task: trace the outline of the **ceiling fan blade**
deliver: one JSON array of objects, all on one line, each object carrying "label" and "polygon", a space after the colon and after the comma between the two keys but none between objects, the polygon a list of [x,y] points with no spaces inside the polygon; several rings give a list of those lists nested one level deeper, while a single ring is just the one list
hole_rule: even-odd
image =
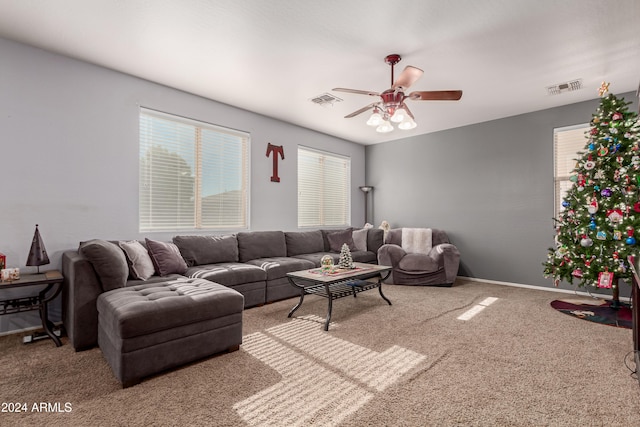
[{"label": "ceiling fan blade", "polygon": [[463,91],[459,90],[450,90],[448,91],[415,91],[410,93],[407,97],[413,100],[459,100],[462,96]]},{"label": "ceiling fan blade", "polygon": [[377,96],[381,95],[377,92],[361,90],[344,88],[333,88],[332,90],[334,91],[352,93],[356,94],[360,94],[372,96]]},{"label": "ceiling fan blade", "polygon": [[398,87],[401,87],[405,89],[409,88],[413,84],[422,76],[424,72],[420,69],[416,67],[410,66],[406,66],[403,71],[393,84],[392,87],[394,89]]},{"label": "ceiling fan blade", "polygon": [[357,110],[350,114],[344,117],[345,118],[351,118],[356,116],[366,111],[371,109],[380,103],[372,103],[358,110]]}]

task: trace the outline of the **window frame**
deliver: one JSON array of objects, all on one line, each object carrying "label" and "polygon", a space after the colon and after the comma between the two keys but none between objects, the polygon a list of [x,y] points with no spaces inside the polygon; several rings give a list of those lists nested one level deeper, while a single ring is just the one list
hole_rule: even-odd
[{"label": "window frame", "polygon": [[[308,229],[325,227],[330,228],[348,227],[351,226],[351,184],[352,180],[351,171],[351,157],[347,155],[339,154],[328,151],[302,145],[298,145],[297,152],[297,223],[298,228],[303,229]],[[345,198],[342,202],[342,212],[334,213],[334,217],[342,217],[345,221],[340,223],[329,221],[326,219],[332,215],[328,215],[324,209],[320,209],[317,223],[312,223],[308,218],[304,221],[301,205],[304,201],[301,192],[305,190],[301,188],[305,180],[301,179],[301,153],[305,153],[308,155],[318,155],[320,160],[328,158],[333,161],[344,162],[342,166],[346,169],[343,178],[344,180],[342,193]],[[324,197],[327,193],[324,182],[321,182],[322,186],[319,190],[323,195],[321,198],[323,204],[331,200]],[[315,181],[317,184],[322,177],[316,177]],[[323,168],[323,172],[327,171]]]},{"label": "window frame", "polygon": [[[219,231],[249,230],[250,225],[251,155],[251,133],[216,125],[200,120],[190,118],[145,107],[139,107],[138,122],[139,126],[138,151],[138,164],[139,174],[138,192],[139,196],[138,205],[138,228],[140,233],[159,232]],[[173,224],[163,225],[160,220],[155,226],[148,218],[143,218],[143,193],[144,189],[143,174],[143,158],[147,155],[146,151],[154,145],[153,140],[143,141],[145,128],[143,122],[144,116],[176,123],[180,125],[193,127],[195,132],[193,149],[194,155],[192,168],[193,184],[193,223],[188,226],[181,226],[176,215],[176,220]],[[203,200],[207,195],[203,193],[203,174],[206,173],[207,163],[211,166],[211,155],[202,154],[208,148],[216,148],[216,141],[224,147],[224,142],[217,140],[226,138],[239,138],[240,149],[238,154],[240,158],[239,162],[240,200],[241,211],[240,220],[234,224],[230,223],[218,226],[214,225],[206,225],[206,214],[203,218]],[[211,136],[213,131],[215,140],[207,146],[207,135]],[[218,185],[222,182],[218,180],[211,185]]]},{"label": "window frame", "polygon": [[[568,167],[566,164],[570,162],[575,165],[588,143],[588,139],[587,134],[590,127],[588,122],[569,126],[554,128],[553,133],[554,187],[554,218],[559,219],[564,209],[562,202],[565,196],[575,183],[570,180],[572,171],[575,169],[575,166]],[[560,167],[566,171],[566,175],[560,175],[559,172]],[[564,135],[567,139],[563,141],[559,141],[560,135]],[[578,136],[577,133],[581,133],[583,136]],[[563,143],[563,147],[558,146]],[[561,166],[563,162],[565,166]]]}]

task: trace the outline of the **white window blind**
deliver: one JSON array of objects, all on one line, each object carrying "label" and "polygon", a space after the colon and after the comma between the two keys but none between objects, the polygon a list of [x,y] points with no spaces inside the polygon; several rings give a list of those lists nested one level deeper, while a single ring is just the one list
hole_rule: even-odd
[{"label": "white window blind", "polygon": [[563,210],[562,201],[574,183],[570,180],[571,173],[575,168],[577,160],[580,157],[578,152],[584,152],[588,142],[586,134],[589,128],[588,123],[579,125],[554,129],[554,157],[555,169],[554,173],[555,191],[555,214],[557,219]]},{"label": "white window blind", "polygon": [[351,185],[350,158],[304,147],[298,147],[298,227],[341,226],[350,225],[350,191]]},{"label": "white window blind", "polygon": [[172,231],[198,229],[248,229],[248,178],[249,162],[248,155],[250,136],[246,133],[147,109],[140,109],[139,206],[139,231]]}]

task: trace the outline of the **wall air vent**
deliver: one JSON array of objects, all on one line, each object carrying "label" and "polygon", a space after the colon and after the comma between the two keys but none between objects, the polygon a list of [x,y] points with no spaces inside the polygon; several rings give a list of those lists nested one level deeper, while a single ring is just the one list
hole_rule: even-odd
[{"label": "wall air vent", "polygon": [[328,106],[326,105],[332,106],[336,102],[340,102],[344,100],[328,93],[324,93],[322,94],[310,99],[313,103],[323,106]]},{"label": "wall air vent", "polygon": [[583,88],[582,79],[581,79],[574,80],[562,83],[547,87],[548,95],[557,95],[563,93],[578,90]]}]

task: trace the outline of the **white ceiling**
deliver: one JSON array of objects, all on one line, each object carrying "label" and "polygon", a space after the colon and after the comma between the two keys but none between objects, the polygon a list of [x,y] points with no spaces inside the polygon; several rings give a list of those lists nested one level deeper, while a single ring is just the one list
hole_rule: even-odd
[{"label": "white ceiling", "polygon": [[[393,1],[349,0],[0,0],[0,36],[100,65],[238,107],[362,144],[372,144],[500,118],[595,98],[602,80],[610,81],[613,94],[637,90],[640,79],[640,0],[397,0]],[[396,77],[407,64],[424,69],[424,75],[409,90],[464,90],[461,101],[407,101],[419,126],[412,130],[379,134],[365,123],[368,113],[347,120],[342,117],[376,100],[364,95],[330,92],[336,86],[380,92],[390,87],[390,67],[384,63],[385,55],[399,53],[403,59],[396,67]],[[582,90],[549,96],[545,87],[580,78],[585,86]],[[313,104],[310,99],[327,92],[344,99],[330,107]]]}]

